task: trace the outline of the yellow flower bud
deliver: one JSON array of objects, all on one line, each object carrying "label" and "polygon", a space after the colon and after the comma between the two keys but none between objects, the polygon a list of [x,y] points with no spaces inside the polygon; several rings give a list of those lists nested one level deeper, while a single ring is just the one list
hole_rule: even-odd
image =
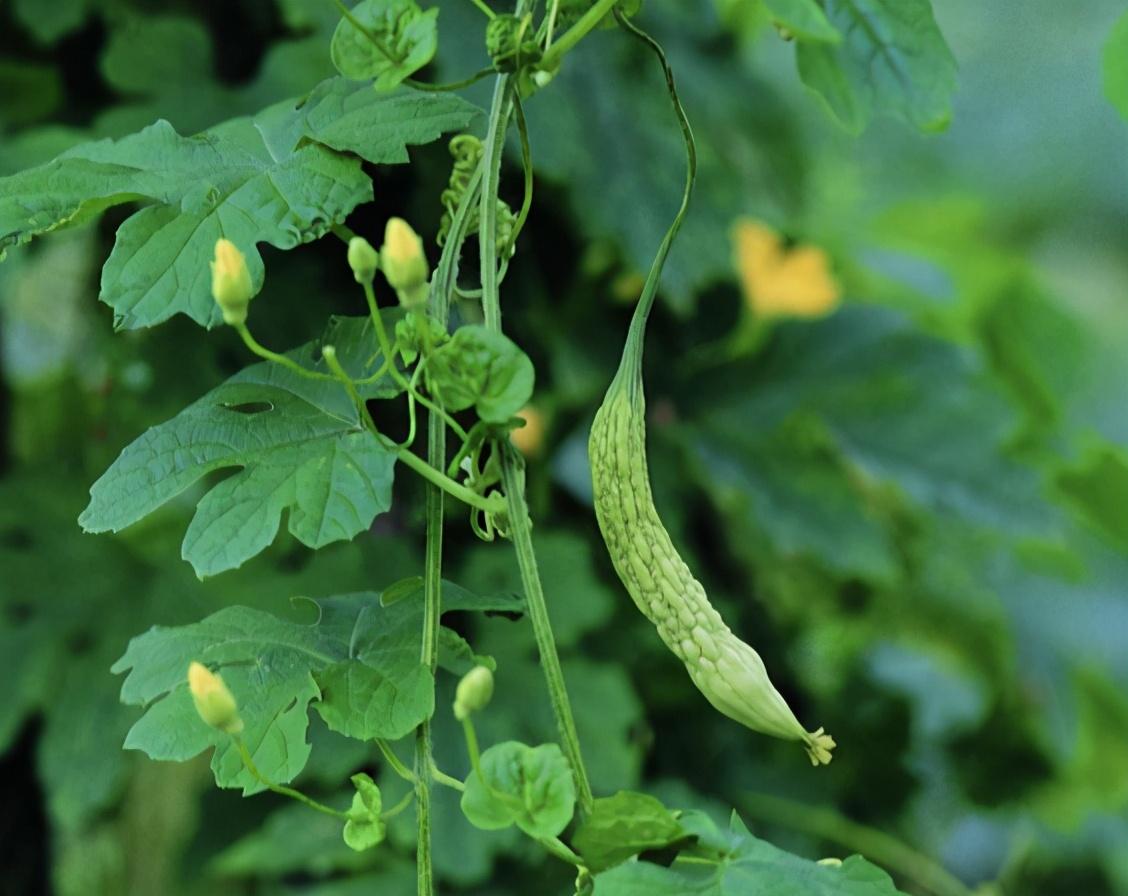
[{"label": "yellow flower bud", "polygon": [[347,257],[351,269],[357,282],[363,284],[371,284],[380,262],[380,255],[364,237],[354,237],[349,240]]},{"label": "yellow flower bud", "polygon": [[461,678],[457,686],[453,710],[456,719],[460,721],[466,719],[469,715],[486,707],[492,698],[494,687],[493,675],[489,668],[482,666],[477,666]]},{"label": "yellow flower bud", "polygon": [[246,321],[248,304],[253,295],[253,288],[249,271],[244,256],[232,242],[221,237],[215,244],[215,257],[211,263],[212,279],[212,294],[222,313],[224,322],[230,325],[242,324]]},{"label": "yellow flower bud", "polygon": [[426,300],[430,272],[421,239],[406,221],[400,218],[391,218],[386,225],[384,244],[380,256],[381,267],[389,284],[396,290],[402,304],[408,305],[419,304]]},{"label": "yellow flower bud", "polygon": [[237,734],[243,730],[243,723],[239,715],[235,699],[218,674],[213,673],[201,663],[193,661],[188,668],[188,679],[189,687],[196,709],[203,721],[210,726],[230,734]]}]

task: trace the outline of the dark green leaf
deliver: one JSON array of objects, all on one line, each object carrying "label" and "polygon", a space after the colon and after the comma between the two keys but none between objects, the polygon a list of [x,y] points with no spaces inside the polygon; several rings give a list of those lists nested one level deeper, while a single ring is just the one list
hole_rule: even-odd
[{"label": "dark green leaf", "polygon": [[584,819],[572,839],[572,846],[583,858],[588,868],[595,874],[614,866],[646,850],[665,847],[684,837],[686,833],[675,817],[659,800],[645,794],[621,791],[612,797],[596,799],[592,811]]},{"label": "dark green leaf", "polygon": [[822,8],[816,0],[764,0],[764,4],[772,18],[776,23],[787,28],[794,36],[806,40],[836,43],[842,39],[842,35],[828,20]]},{"label": "dark green leaf", "polygon": [[596,877],[594,896],[895,896],[899,893],[886,873],[857,856],[851,856],[839,865],[823,865],[788,853],[751,835],[735,815],[728,832],[715,832],[727,842],[725,850],[704,862],[676,862],[668,868],[644,862],[623,864]]},{"label": "dark green leaf", "polygon": [[[177,417],[148,431],[128,447],[91,489],[91,501],[79,521],[88,532],[118,531],[154,511],[211,472],[237,466],[243,469],[219,483],[202,500],[184,538],[183,555],[202,577],[235,568],[267,547],[275,538],[283,511],[289,510],[289,531],[305,544],[315,548],[357,535],[390,506],[395,451],[366,430],[345,390],[333,380],[311,380],[270,361],[247,368],[181,412]],[[378,366],[371,354],[371,323],[366,319],[334,319],[322,340],[288,353],[301,366],[326,374],[327,368],[319,356],[318,344],[334,343],[340,361],[355,379],[361,379]],[[383,397],[398,391],[386,376],[361,388],[365,397]]]},{"label": "dark green leaf", "polygon": [[[214,745],[212,767],[220,787],[242,787],[245,793],[258,792],[263,785],[246,770],[231,737],[206,726],[197,714],[187,688],[186,669],[193,659],[220,671],[235,698],[245,727],[242,736],[260,771],[276,784],[290,781],[302,770],[310,754],[306,734],[311,702],[330,726],[342,719],[344,726],[366,738],[385,735],[401,736],[431,715],[434,700],[429,671],[419,663],[422,608],[402,604],[385,610],[374,593],[362,593],[319,601],[320,619],[315,625],[301,624],[243,607],[230,607],[192,625],[175,628],[156,627],[131,641],[126,654],[113,666],[113,672],[130,672],[122,688],[122,702],[146,706],[146,712],[129,732],[125,747],[142,750],[155,759],[183,761]],[[352,668],[361,681],[370,672],[380,686],[374,694],[336,687]],[[419,684],[423,676],[428,680],[426,689]]]}]

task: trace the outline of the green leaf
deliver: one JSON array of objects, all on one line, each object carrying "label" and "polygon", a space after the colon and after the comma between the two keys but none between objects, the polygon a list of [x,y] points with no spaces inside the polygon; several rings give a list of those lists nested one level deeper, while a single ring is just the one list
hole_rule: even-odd
[{"label": "green leaf", "polygon": [[[237,567],[266,548],[276,537],[283,511],[289,510],[288,530],[303,543],[314,548],[355,536],[390,506],[395,451],[366,430],[345,390],[335,381],[311,380],[270,361],[246,368],[165,423],[152,428],[129,446],[91,489],[91,502],[78,520],[87,532],[119,531],[154,511],[211,472],[238,466],[242,470],[220,482],[202,498],[184,539],[182,553],[202,578]],[[341,363],[355,380],[368,376],[377,365],[371,354],[371,322],[361,318],[334,318],[319,344],[334,343]],[[288,353],[306,369],[327,373],[315,342]],[[386,376],[360,388],[365,398],[385,397],[398,391]]]},{"label": "green leaf", "polygon": [[446,132],[463,129],[482,113],[477,107],[452,93],[426,93],[408,90],[384,95],[340,77],[323,81],[302,102],[281,104],[255,118],[268,144],[277,153],[290,153],[305,138],[339,151],[353,153],[374,164],[398,164],[409,162],[407,146],[430,143]]},{"label": "green leaf", "polygon": [[418,723],[416,707],[433,699],[433,679],[426,667],[415,665],[407,675],[390,675],[385,668],[348,661],[327,667],[318,677],[325,703],[318,705],[318,711],[330,729],[349,737],[364,740],[379,738],[394,740],[407,735]]},{"label": "green leaf", "polygon": [[35,38],[40,44],[53,44],[63,37],[78,29],[85,21],[94,5],[92,0],[13,0],[12,9],[16,18]]},{"label": "green leaf", "polygon": [[[101,299],[114,308],[117,327],[151,327],[181,312],[209,328],[222,319],[210,293],[210,263],[218,237],[230,238],[245,254],[256,292],[262,288],[265,270],[257,246],[265,242],[284,251],[318,238],[372,196],[371,182],[352,152],[378,164],[407,162],[406,145],[432,141],[445,130],[461,128],[475,116],[474,106],[447,95],[403,95],[376,98],[363,86],[332,78],[315,88],[310,104],[281,103],[253,120],[237,119],[196,137],[182,137],[164,120],[122,140],[84,144],[46,164],[0,180],[0,253],[50,231],[83,223],[111,206],[134,201],[153,202],[122,223],[102,276]],[[108,70],[125,83],[154,77],[160,63],[138,73],[110,58]]]},{"label": "green leaf", "polygon": [[695,384],[694,395],[708,395],[698,403],[691,441],[698,464],[694,473],[736,527],[766,536],[778,554],[809,553],[837,572],[891,581],[899,567],[894,545],[898,509],[907,507],[949,526],[956,525],[1026,537],[1053,535],[1061,516],[1046,504],[1037,471],[1009,457],[1007,447],[1019,420],[976,355],[921,333],[900,316],[884,310],[854,306],[817,323],[781,326],[764,352],[741,370],[729,369],[723,377]]},{"label": "green leaf", "polygon": [[825,13],[816,0],[762,0],[774,22],[785,27],[801,40],[837,43],[841,41],[842,35],[828,20]]},{"label": "green leaf", "polygon": [[[899,893],[886,873],[858,856],[851,856],[839,865],[823,865],[788,853],[751,835],[734,814],[729,831],[711,829],[706,840],[724,840],[725,848],[719,851],[703,850],[706,854],[690,862],[676,861],[668,868],[641,861],[621,865],[595,877],[594,896],[755,896],[895,896]],[[712,823],[698,814],[698,822],[712,828]]]},{"label": "green leaf", "polygon": [[514,824],[530,836],[541,838],[554,837],[561,833],[572,818],[575,799],[574,780],[566,759],[557,744],[546,744],[534,747],[511,741],[495,745],[481,755],[481,776],[473,771],[466,781],[466,788],[461,800],[462,810],[473,825],[486,830],[499,830]]},{"label": "green leaf", "polygon": [[[418,678],[431,675],[419,662],[422,608],[401,604],[389,609],[381,608],[377,594],[361,593],[317,601],[321,616],[316,625],[302,624],[243,607],[228,607],[195,624],[174,628],[156,627],[133,640],[112,671],[129,673],[122,687],[122,702],[146,706],[146,711],[129,732],[125,748],[142,750],[154,759],[184,761],[213,746],[212,770],[220,787],[242,787],[246,795],[264,788],[245,768],[232,738],[207,726],[197,715],[185,680],[188,663],[195,659],[219,670],[237,702],[245,728],[241,736],[260,771],[275,784],[290,781],[303,769],[311,751],[306,736],[311,703],[329,725],[342,718],[362,732],[369,723],[372,730],[401,737],[433,713],[433,687],[420,688]],[[342,693],[326,685],[340,677],[342,665],[378,671],[383,686],[376,694],[364,695],[367,715],[360,723],[349,720],[358,694]]]},{"label": "green leaf", "polygon": [[342,75],[353,80],[375,79],[375,88],[381,92],[392,89],[430,62],[437,49],[437,8],[423,12],[413,0],[363,0],[352,11],[352,18],[366,30],[362,33],[349,18],[342,17],[332,38],[331,51],[333,62]]},{"label": "green leaf", "polygon": [[604,871],[646,850],[665,847],[683,838],[687,834],[673,814],[659,800],[645,794],[621,791],[612,797],[595,800],[593,810],[583,821],[572,839],[572,846],[583,858],[588,868],[594,873]]},{"label": "green leaf", "polygon": [[828,21],[844,37],[840,43],[800,42],[797,48],[798,69],[803,82],[822,97],[838,120],[851,132],[860,132],[874,114],[891,114],[923,130],[932,131],[944,129],[950,118],[950,98],[955,86],[956,63],[933,18],[930,0],[827,0],[824,5]]},{"label": "green leaf", "polygon": [[228,237],[245,253],[256,293],[261,288],[265,271],[256,245],[262,241],[286,250],[319,237],[360,203],[372,199],[371,184],[357,160],[312,143],[282,158],[272,157],[252,123],[243,120],[225,128],[222,135],[181,136],[163,120],[119,142],[104,141],[75,148],[52,162],[0,181],[0,251],[61,227],[77,224],[113,205],[145,199],[157,202],[129,218],[118,230],[115,246],[102,272],[101,299],[114,308],[116,325],[128,328],[152,326],[180,312],[209,327],[221,319],[211,294],[209,265],[217,238]]},{"label": "green leaf", "polygon": [[1105,94],[1124,119],[1128,121],[1128,10],[1116,22],[1105,45],[1103,59],[1103,81]]},{"label": "green leaf", "polygon": [[459,411],[473,406],[482,420],[491,423],[504,423],[517,414],[531,399],[534,383],[534,369],[531,361],[512,340],[481,325],[471,325],[458,328],[451,339],[431,355],[426,370],[430,391],[451,411]]},{"label": "green leaf", "polygon": [[1128,456],[1121,450],[1105,445],[1091,451],[1079,467],[1061,472],[1057,478],[1057,485],[1065,495],[1090,521],[1123,549],[1128,549],[1128,516],[1124,513],[1128,504]]},{"label": "green leaf", "polygon": [[352,775],[351,780],[357,791],[354,796],[343,831],[344,842],[352,849],[359,852],[377,846],[385,837],[386,827],[380,816],[382,809],[382,800],[379,788],[367,773]]}]

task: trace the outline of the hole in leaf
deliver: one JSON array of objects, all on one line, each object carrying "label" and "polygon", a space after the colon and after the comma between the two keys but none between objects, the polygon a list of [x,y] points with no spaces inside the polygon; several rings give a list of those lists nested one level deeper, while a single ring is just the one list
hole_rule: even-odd
[{"label": "hole in leaf", "polygon": [[263,401],[261,402],[248,402],[236,404],[223,404],[222,407],[232,412],[248,415],[253,415],[273,410],[273,404],[269,402]]}]

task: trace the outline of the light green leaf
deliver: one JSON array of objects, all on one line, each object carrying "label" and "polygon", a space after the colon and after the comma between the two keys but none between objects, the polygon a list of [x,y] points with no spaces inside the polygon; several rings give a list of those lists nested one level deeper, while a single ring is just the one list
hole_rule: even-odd
[{"label": "light green leaf", "polygon": [[440,347],[430,357],[426,371],[430,391],[451,411],[459,411],[473,406],[482,420],[492,423],[504,423],[519,412],[531,399],[534,383],[534,367],[526,354],[509,338],[478,325],[467,325],[456,330],[451,340]]},{"label": "light green leaf", "polygon": [[292,780],[303,769],[311,751],[306,736],[310,704],[326,719],[347,717],[353,709],[350,695],[341,696],[321,683],[324,675],[339,675],[342,666],[362,666],[377,671],[385,684],[380,694],[369,696],[369,705],[379,713],[379,701],[404,733],[432,714],[433,690],[416,686],[420,671],[429,678],[429,672],[418,663],[422,608],[399,605],[386,611],[372,592],[319,600],[320,618],[315,625],[302,624],[244,607],[229,607],[197,623],[177,628],[156,627],[133,640],[112,671],[129,673],[122,687],[122,702],[146,706],[146,712],[130,731],[125,745],[157,759],[183,761],[214,745],[212,767],[219,787],[241,787],[248,795],[263,787],[244,767],[232,737],[207,726],[197,714],[185,681],[188,664],[195,659],[220,672],[237,702],[244,729],[241,735],[261,772],[275,784]]},{"label": "light green leaf", "polygon": [[[91,500],[78,522],[89,532],[119,531],[157,509],[209,473],[232,467],[243,468],[204,494],[185,536],[182,553],[201,577],[235,568],[267,547],[275,538],[283,511],[289,510],[289,532],[313,549],[357,535],[390,506],[395,451],[366,430],[345,390],[334,381],[310,380],[269,361],[245,369],[167,422],[152,428],[132,443],[91,489]],[[334,318],[320,344],[334,343],[341,363],[355,380],[368,376],[377,365],[371,353],[371,323],[365,318]],[[295,361],[308,369],[326,373],[316,342],[288,353]],[[398,388],[386,376],[361,388],[367,399],[395,394]]]},{"label": "light green leaf", "polygon": [[343,831],[343,839],[350,848],[359,852],[374,847],[384,840],[386,827],[380,816],[382,809],[382,798],[379,788],[367,773],[352,775],[351,780],[356,789]]},{"label": "light green leaf", "polygon": [[645,794],[626,791],[621,791],[610,797],[595,800],[593,810],[582,822],[572,839],[572,846],[583,858],[588,868],[594,873],[604,871],[646,850],[665,847],[684,837],[686,833],[673,814],[659,800]]},{"label": "light green leaf", "polygon": [[844,38],[839,44],[800,42],[796,50],[800,76],[808,87],[820,94],[840,122],[851,132],[860,132],[874,114],[892,114],[923,130],[932,131],[944,129],[950,118],[950,98],[955,86],[956,63],[933,18],[930,0],[825,0],[826,17]]},{"label": "light green leaf", "polygon": [[1124,119],[1128,120],[1128,10],[1117,21],[1110,34],[1104,49],[1103,62],[1103,79],[1105,94]]},{"label": "light green leaf", "polygon": [[375,88],[380,91],[391,90],[431,61],[437,49],[437,9],[422,11],[413,0],[363,0],[352,11],[352,18],[366,30],[362,33],[349,18],[342,18],[332,38],[331,51],[333,61],[341,75],[354,80],[375,79]]},{"label": "light green leaf", "polygon": [[466,788],[461,800],[462,810],[473,825],[486,830],[499,830],[514,824],[532,837],[554,837],[561,833],[572,817],[575,800],[574,780],[566,759],[557,744],[546,744],[535,747],[511,741],[495,745],[481,755],[481,776],[473,771],[466,781]]},{"label": "light green leaf", "polygon": [[828,21],[825,13],[816,0],[762,0],[772,18],[776,23],[785,27],[801,40],[806,40],[836,43],[842,39],[840,32]]},{"label": "light green leaf", "polygon": [[[676,861],[669,868],[645,862],[623,864],[595,877],[594,896],[801,896],[895,896],[899,893],[886,873],[858,856],[851,856],[839,865],[825,865],[790,854],[751,835],[735,814],[728,831],[712,829],[704,840],[711,845],[693,863]],[[696,821],[712,828],[712,823],[698,813]],[[724,841],[725,849],[714,851],[712,841]]]}]

